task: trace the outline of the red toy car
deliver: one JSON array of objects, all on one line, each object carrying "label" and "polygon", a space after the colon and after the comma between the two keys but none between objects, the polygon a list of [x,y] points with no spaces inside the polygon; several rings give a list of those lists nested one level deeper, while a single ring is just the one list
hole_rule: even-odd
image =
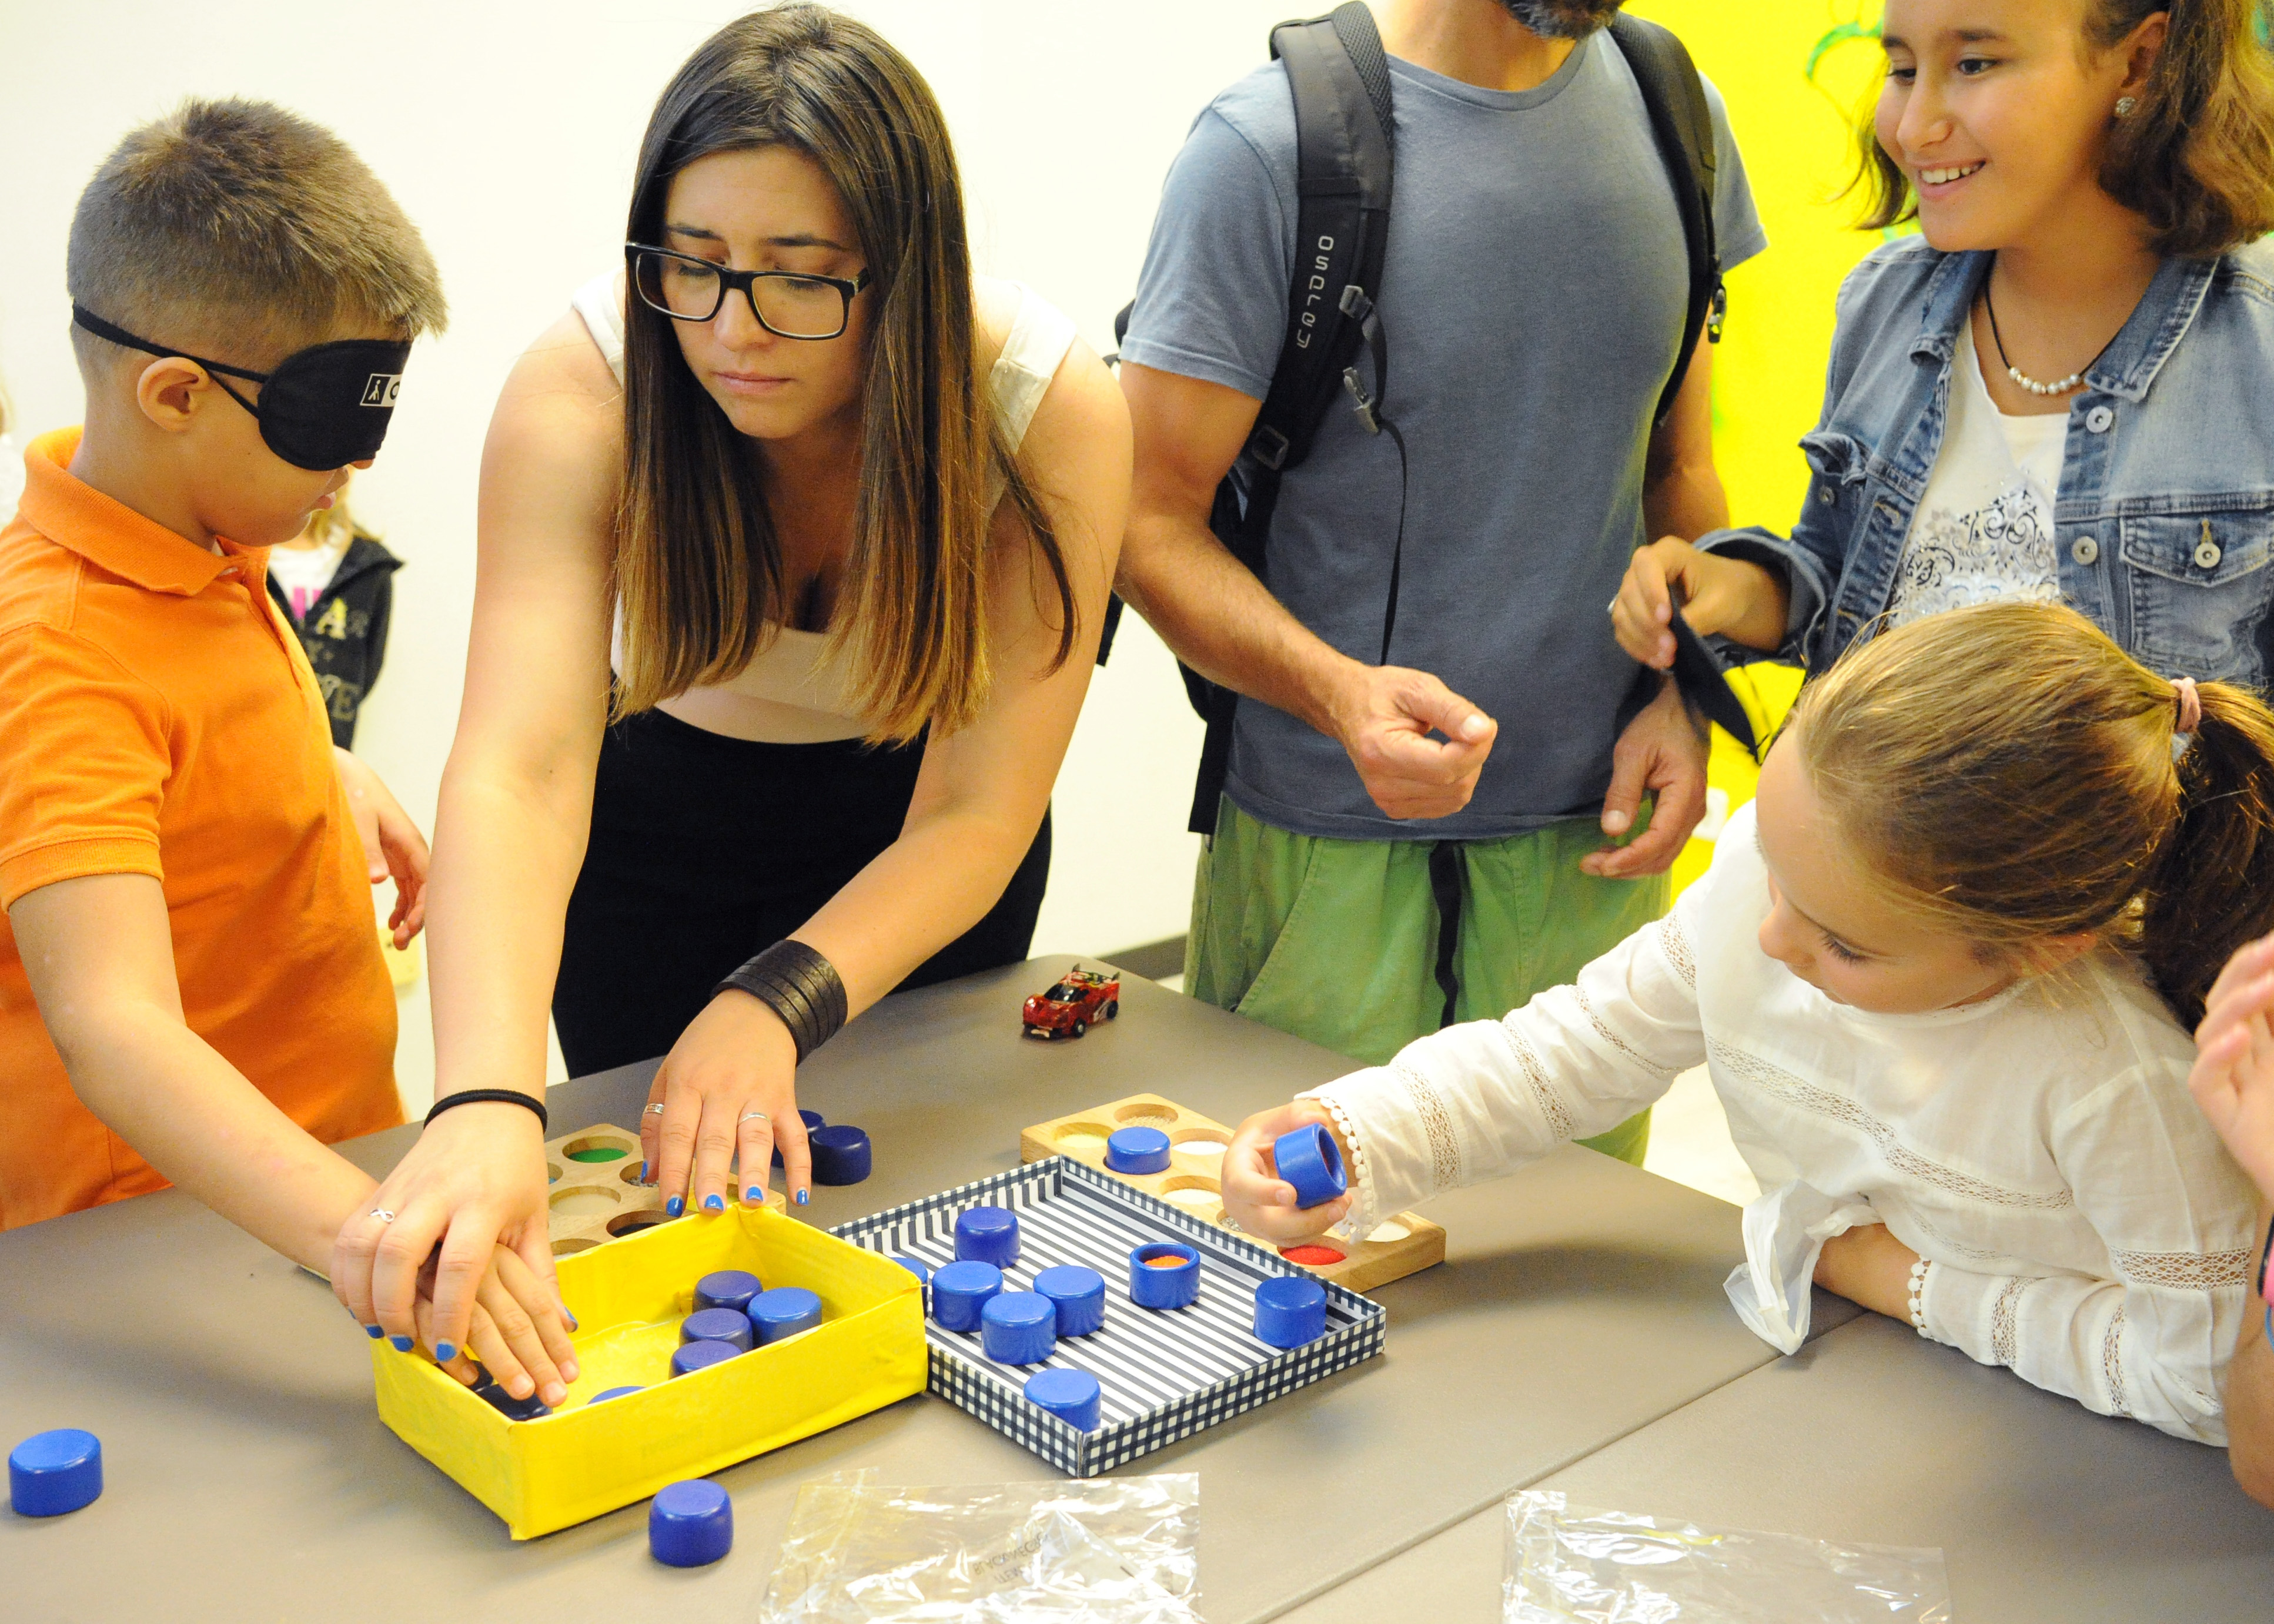
[{"label": "red toy car", "polygon": [[1027,999],[1021,1016],[1026,1036],[1047,1039],[1083,1036],[1092,1023],[1118,1018],[1119,975],[1086,971],[1077,966],[1048,990]]}]

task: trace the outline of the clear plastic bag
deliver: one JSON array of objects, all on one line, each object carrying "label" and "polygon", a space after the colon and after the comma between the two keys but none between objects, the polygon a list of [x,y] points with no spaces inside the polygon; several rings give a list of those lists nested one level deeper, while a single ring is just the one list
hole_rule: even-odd
[{"label": "clear plastic bag", "polygon": [[976,1624],[1199,1624],[1195,1542],[1199,1482],[1190,1474],[972,1486],[914,1487],[880,1485],[866,1470],[802,1485],[760,1613],[760,1624],[870,1624],[873,1621],[968,1620]]},{"label": "clear plastic bag", "polygon": [[1836,1545],[1787,1535],[1708,1528],[1675,1520],[1571,1507],[1558,1492],[1520,1492],[1509,1497],[1503,1609],[1505,1624],[1952,1624],[1943,1554],[1939,1549]]}]

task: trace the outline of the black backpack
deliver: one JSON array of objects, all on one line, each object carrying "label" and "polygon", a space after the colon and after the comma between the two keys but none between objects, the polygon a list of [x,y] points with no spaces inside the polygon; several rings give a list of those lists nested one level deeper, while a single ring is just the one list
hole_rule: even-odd
[{"label": "black backpack", "polygon": [[[1305,460],[1330,405],[1345,393],[1367,431],[1389,433],[1404,462],[1403,438],[1382,410],[1389,367],[1386,338],[1377,312],[1391,204],[1394,169],[1392,96],[1387,55],[1363,0],[1349,0],[1326,17],[1281,24],[1270,34],[1271,56],[1284,64],[1296,111],[1299,160],[1298,258],[1291,284],[1288,327],[1269,389],[1246,444],[1214,496],[1210,529],[1236,558],[1261,578],[1281,477]],[[1621,13],[1608,27],[1635,76],[1681,212],[1690,287],[1682,346],[1653,417],[1663,424],[1676,397],[1701,330],[1718,342],[1725,302],[1713,217],[1715,139],[1701,80],[1682,41],[1662,26]],[[1213,832],[1228,759],[1237,695],[1179,663],[1189,699],[1207,727],[1188,827],[1203,836]],[[1397,608],[1404,519],[1402,495],[1382,637],[1385,664]],[[1121,605],[1111,602],[1098,659],[1104,660]],[[1133,303],[1116,317],[1116,342],[1125,341]],[[1371,389],[1356,365],[1362,345],[1371,357]]]}]

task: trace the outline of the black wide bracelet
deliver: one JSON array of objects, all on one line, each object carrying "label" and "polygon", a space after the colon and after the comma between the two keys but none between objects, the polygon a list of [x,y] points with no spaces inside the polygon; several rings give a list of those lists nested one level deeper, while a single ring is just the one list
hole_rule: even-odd
[{"label": "black wide bracelet", "polygon": [[799,1064],[844,1026],[849,1009],[846,989],[836,970],[825,957],[802,943],[787,938],[761,951],[715,987],[712,996],[731,989],[746,992],[766,1004],[781,1019],[793,1038]]},{"label": "black wide bracelet", "polygon": [[538,1099],[519,1091],[506,1089],[475,1089],[456,1093],[436,1101],[424,1119],[425,1125],[431,1125],[437,1116],[455,1107],[476,1102],[500,1102],[521,1105],[534,1113],[539,1122],[541,1132],[549,1130],[549,1119],[546,1109]]}]

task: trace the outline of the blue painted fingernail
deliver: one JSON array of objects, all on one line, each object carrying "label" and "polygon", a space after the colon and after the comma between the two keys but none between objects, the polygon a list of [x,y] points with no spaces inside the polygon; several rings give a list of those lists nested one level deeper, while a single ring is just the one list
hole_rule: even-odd
[{"label": "blue painted fingernail", "polygon": [[725,1204],[722,1197],[716,1192],[704,1198],[703,1203],[704,1208],[708,1211],[723,1211]]},{"label": "blue painted fingernail", "polygon": [[448,1364],[455,1357],[456,1350],[453,1343],[444,1341],[437,1343],[435,1349],[435,1357],[438,1363]]},{"label": "blue painted fingernail", "polygon": [[410,1352],[414,1346],[414,1340],[410,1337],[400,1335],[391,1335],[388,1339],[392,1346],[400,1351]]},{"label": "blue painted fingernail", "polygon": [[683,1214],[684,1205],[682,1198],[675,1195],[669,1198],[665,1204],[667,1215],[674,1218]]},{"label": "blue painted fingernail", "polygon": [[747,1203],[756,1204],[763,1202],[764,1193],[762,1186],[751,1185],[745,1188],[744,1198]]},{"label": "blue painted fingernail", "polygon": [[643,1184],[649,1182],[649,1165],[647,1162],[644,1161],[641,1166],[640,1177],[639,1182]]},{"label": "blue painted fingernail", "polygon": [[796,1192],[794,1199],[797,1205],[804,1206],[809,1204],[809,1192],[802,1188]]},{"label": "blue painted fingernail", "polygon": [[376,1325],[365,1325],[364,1328],[370,1338],[375,1340],[381,1339],[385,1335],[382,1327]]},{"label": "blue painted fingernail", "polygon": [[564,1305],[561,1309],[562,1317],[569,1330],[573,1332],[580,1328],[579,1323],[575,1317],[568,1311]]}]

